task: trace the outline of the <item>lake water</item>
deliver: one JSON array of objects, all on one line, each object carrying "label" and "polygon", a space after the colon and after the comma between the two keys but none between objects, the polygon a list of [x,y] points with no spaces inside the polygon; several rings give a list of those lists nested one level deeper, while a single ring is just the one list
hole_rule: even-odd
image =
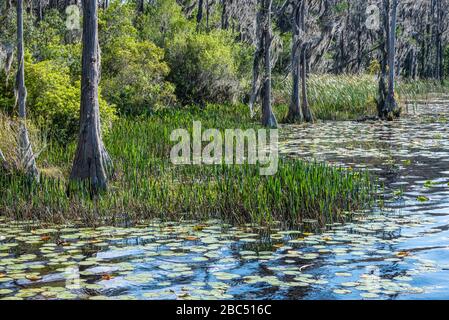
[{"label": "lake water", "polygon": [[[203,223],[193,221],[175,222],[147,221],[132,227],[79,228],[73,225],[62,226],[38,225],[33,222],[12,222],[0,219],[0,299],[438,299],[449,298],[449,122],[449,97],[438,97],[409,105],[403,119],[395,122],[327,122],[306,126],[290,126],[282,128],[281,151],[284,156],[323,161],[356,169],[370,170],[384,185],[385,206],[374,211],[357,213],[352,223],[332,225],[322,232],[312,233],[275,229],[270,232],[250,226],[233,227],[214,220]],[[313,228],[315,221],[304,221]]]}]

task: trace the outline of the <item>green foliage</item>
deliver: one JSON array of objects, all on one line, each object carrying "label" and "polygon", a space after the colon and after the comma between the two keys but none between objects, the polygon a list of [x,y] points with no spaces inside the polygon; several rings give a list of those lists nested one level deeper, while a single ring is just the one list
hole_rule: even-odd
[{"label": "green foliage", "polygon": [[[79,123],[80,97],[80,81],[72,82],[70,76],[68,67],[62,65],[52,60],[47,60],[35,63],[28,59],[25,64],[26,76],[26,82],[28,93],[28,111],[34,121],[40,126],[48,130],[51,136],[56,138],[61,141],[66,141],[73,137],[78,131]],[[103,128],[107,129],[115,117],[115,113],[114,108],[106,103],[107,102],[100,97],[100,111],[102,120]]]},{"label": "green foliage", "polygon": [[63,45],[65,32],[66,28],[65,23],[59,11],[54,9],[47,11],[43,20],[39,21],[36,27],[28,31],[30,40],[25,42],[28,49],[33,53],[33,57],[38,60],[46,60],[55,58],[55,53],[52,47]]},{"label": "green foliage", "polygon": [[105,67],[108,71],[102,83],[104,90],[104,95],[107,100],[117,106],[119,111],[128,114],[140,114],[160,109],[172,105],[176,99],[174,95],[174,85],[164,80],[169,72],[168,65],[163,61],[164,51],[149,41],[144,41],[138,42],[134,39],[130,37],[121,37],[109,45],[109,51],[113,53],[114,59],[109,59],[104,61]]},{"label": "green foliage", "polygon": [[380,63],[377,59],[373,59],[370,63],[369,68],[368,66],[367,72],[372,75],[376,75],[380,73],[381,67]]},{"label": "green foliage", "polygon": [[176,37],[168,49],[168,58],[171,69],[169,78],[176,86],[176,93],[178,98],[185,104],[204,104],[208,102],[220,103],[233,102],[236,100],[240,92],[240,85],[237,73],[238,69],[238,65],[233,52],[236,46],[225,31],[218,30],[208,33],[195,33],[180,37]]},{"label": "green foliage", "polygon": [[102,16],[101,24],[103,32],[101,38],[103,54],[102,66],[103,74],[102,84],[105,98],[111,103],[115,104],[121,113],[132,114],[136,115],[154,111],[174,104],[176,98],[174,94],[174,86],[165,80],[170,70],[164,59],[164,50],[147,40],[139,40],[131,18],[136,10],[128,4],[121,4],[114,2]]},{"label": "green foliage", "polygon": [[[66,29],[64,17],[58,10],[47,10],[42,21],[36,22],[32,20],[29,14],[25,14],[25,23],[24,44],[26,49],[31,55],[34,61],[52,60],[56,62],[60,65],[66,66],[70,69],[71,80],[80,79],[81,71],[81,43],[79,35],[72,34]],[[15,33],[15,26],[11,28]],[[15,39],[11,40],[15,43]]]},{"label": "green foliage", "polygon": [[336,13],[340,14],[348,10],[350,6],[349,1],[342,1],[336,4],[335,3],[334,9]]},{"label": "green foliage", "polygon": [[15,100],[13,88],[14,84],[14,75],[11,73],[9,76],[8,82],[5,72],[2,69],[0,72],[0,110],[1,110],[6,113],[11,114],[14,106]]},{"label": "green foliage", "polygon": [[115,41],[119,38],[126,36],[133,38],[137,38],[137,30],[134,26],[133,19],[136,13],[135,9],[135,5],[129,2],[121,3],[121,1],[112,1],[106,10],[99,10],[99,18],[98,22],[100,46],[102,50],[103,55],[107,56],[111,54],[108,51],[108,44]]},{"label": "green foliage", "polygon": [[146,11],[144,15],[141,15],[136,18],[136,24],[141,38],[152,41],[162,48],[167,48],[175,37],[182,37],[191,34],[195,31],[195,22],[187,19],[183,13],[180,5],[174,0],[159,0],[150,6],[146,6]]}]

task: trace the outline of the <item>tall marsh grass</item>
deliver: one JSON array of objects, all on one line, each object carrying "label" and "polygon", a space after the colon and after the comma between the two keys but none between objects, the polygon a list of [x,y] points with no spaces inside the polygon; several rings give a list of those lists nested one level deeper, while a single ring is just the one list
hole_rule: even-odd
[{"label": "tall marsh grass", "polygon": [[[367,74],[355,75],[318,75],[312,74],[308,80],[308,96],[311,108],[316,118],[322,120],[353,120],[362,117],[376,115],[376,101],[378,89],[378,85],[376,76]],[[403,79],[398,79],[396,89],[400,102],[404,102],[418,98],[429,93],[441,93],[449,91],[449,87],[443,85],[439,82],[428,80],[418,80],[410,81]],[[292,83],[289,77],[275,80],[275,101],[278,106],[277,108],[279,117],[285,116],[290,100]]]},{"label": "tall marsh grass", "polygon": [[173,144],[169,139],[171,131],[178,128],[191,129],[193,120],[201,120],[204,128],[241,128],[258,126],[249,117],[245,106],[209,106],[204,109],[172,110],[161,112],[150,117],[118,119],[104,142],[115,163],[115,178],[110,182],[110,191],[92,199],[86,188],[80,188],[78,192],[67,195],[67,180],[75,148],[75,142],[64,145],[50,143],[38,160],[40,168],[56,167],[63,175],[44,175],[39,183],[29,180],[18,174],[1,175],[0,180],[0,213],[19,219],[36,219],[54,221],[79,219],[88,224],[156,217],[166,219],[203,218],[218,217],[234,223],[252,222],[265,225],[277,220],[290,224],[296,224],[305,219],[316,219],[324,224],[345,219],[346,212],[365,208],[370,205],[376,188],[367,174],[343,170],[322,164],[288,160],[281,160],[277,175],[268,177],[260,176],[258,165],[175,166],[170,163],[169,153]]}]

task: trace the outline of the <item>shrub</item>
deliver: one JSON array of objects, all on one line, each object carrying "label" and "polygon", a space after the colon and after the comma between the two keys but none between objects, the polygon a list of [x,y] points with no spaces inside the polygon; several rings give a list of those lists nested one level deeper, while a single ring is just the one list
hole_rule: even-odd
[{"label": "shrub", "polygon": [[238,67],[233,50],[233,42],[226,32],[218,30],[208,34],[196,33],[181,37],[176,37],[170,45],[168,49],[168,58],[171,69],[169,78],[176,86],[176,96],[185,104],[199,104],[203,105],[207,102],[220,103],[231,102],[235,102],[239,94],[240,89],[240,85],[237,73]]},{"label": "shrub", "polygon": [[380,72],[381,68],[380,62],[377,60],[375,59],[371,61],[369,66],[367,70],[368,74],[375,75],[376,75]]},{"label": "shrub", "polygon": [[173,104],[176,99],[174,95],[174,85],[164,80],[169,72],[169,67],[163,60],[165,51],[149,41],[143,41],[139,42],[130,37],[121,37],[109,45],[109,50],[115,59],[105,60],[105,68],[109,72],[104,75],[102,84],[105,98],[110,102],[117,105],[119,111],[126,114],[141,114],[160,109]]},{"label": "shrub", "polygon": [[146,13],[138,16],[136,20],[137,27],[141,38],[152,41],[162,48],[166,48],[169,43],[176,36],[180,37],[182,35],[190,34],[194,32],[196,27],[196,22],[187,19],[183,12],[181,7],[176,0],[159,0],[150,6],[146,6]]},{"label": "shrub", "polygon": [[[62,66],[55,61],[49,60],[33,63],[28,58],[25,64],[26,76],[26,82],[28,93],[28,109],[31,116],[36,123],[48,130],[49,134],[61,141],[66,141],[72,137],[78,132],[79,124],[80,96],[80,81],[71,82],[68,66]],[[103,128],[107,129],[115,117],[115,109],[100,97],[100,109]]]},{"label": "shrub", "polygon": [[170,70],[164,59],[164,51],[149,40],[143,40],[138,37],[138,33],[133,23],[135,15],[135,6],[131,3],[121,3],[117,1],[111,3],[107,10],[100,15],[100,43],[102,50],[102,85],[105,98],[111,103],[115,104],[121,113],[137,115],[154,111],[173,104],[175,100],[174,91],[174,86],[165,80]]}]

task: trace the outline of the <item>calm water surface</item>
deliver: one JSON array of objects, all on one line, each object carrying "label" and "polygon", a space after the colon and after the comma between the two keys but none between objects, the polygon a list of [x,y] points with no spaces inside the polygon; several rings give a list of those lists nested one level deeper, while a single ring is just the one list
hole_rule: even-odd
[{"label": "calm water surface", "polygon": [[[250,226],[236,228],[214,220],[200,224],[194,221],[186,221],[180,224],[153,220],[130,228],[118,227],[80,228],[73,226],[38,226],[32,222],[13,223],[0,219],[0,299],[308,299],[449,299],[449,123],[449,97],[438,97],[427,103],[421,102],[409,106],[407,115],[398,122],[328,122],[307,126],[290,126],[282,129],[281,152],[286,156],[327,162],[356,169],[366,169],[377,175],[385,186],[385,209],[356,214],[353,223],[335,224],[322,232],[309,233],[298,230],[274,230],[270,233]],[[308,230],[317,228],[314,221],[305,221]]]}]

